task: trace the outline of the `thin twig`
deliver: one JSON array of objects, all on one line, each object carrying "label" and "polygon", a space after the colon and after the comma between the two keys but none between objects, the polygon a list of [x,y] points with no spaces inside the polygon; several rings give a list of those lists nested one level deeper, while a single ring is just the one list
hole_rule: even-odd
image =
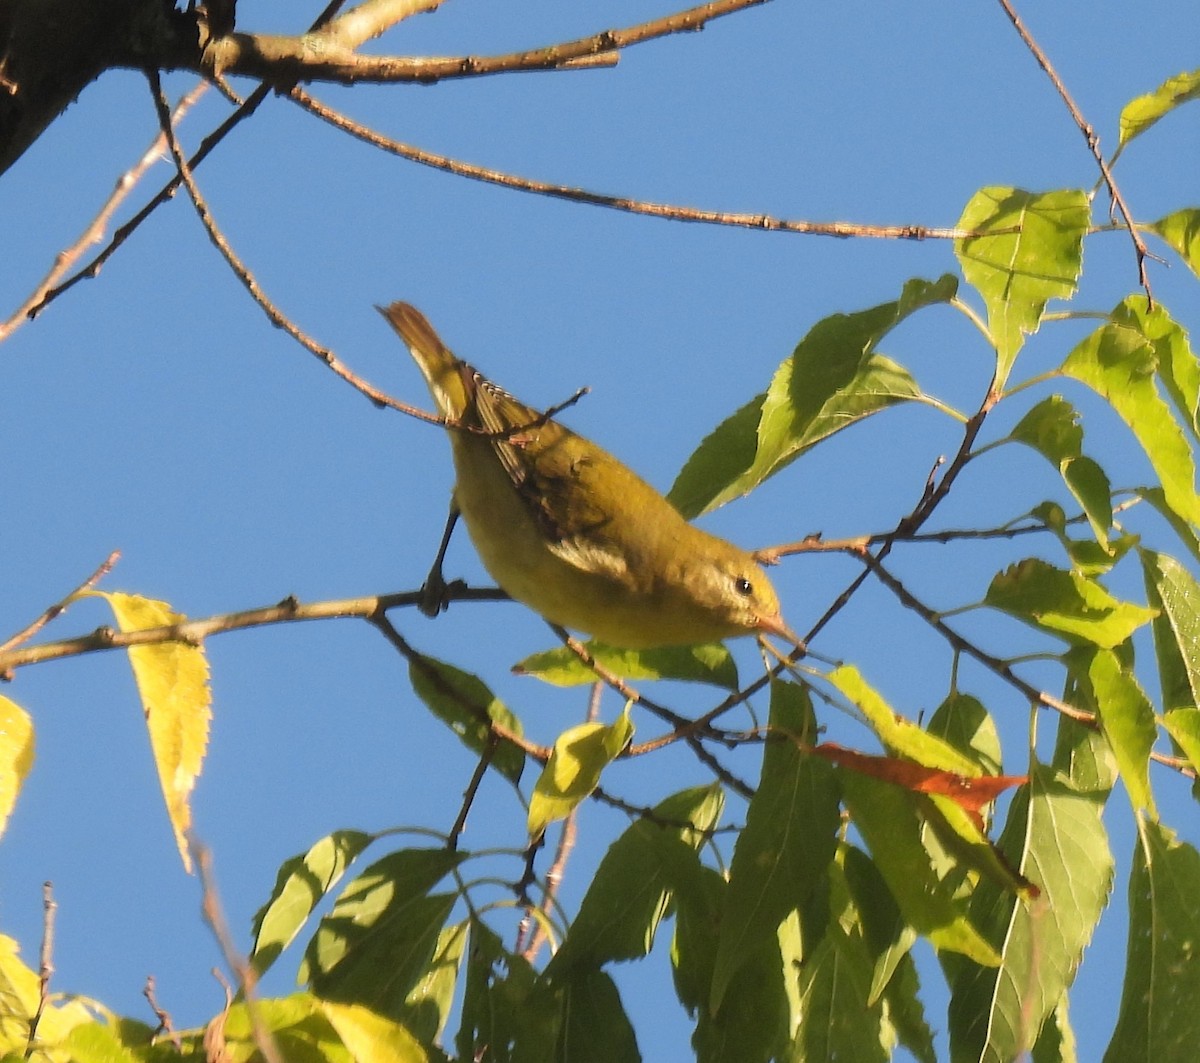
[{"label": "thin twig", "polygon": [[0,655],[9,650],[27,641],[45,626],[63,613],[82,592],[91,588],[109,573],[120,558],[120,551],[113,551],[101,565],[73,591],[61,600],[47,608],[43,613],[23,629],[12,636],[6,641],[0,644]]},{"label": "thin twig", "polygon": [[49,1003],[50,989],[50,982],[55,970],[53,960],[57,903],[54,899],[52,882],[46,881],[43,886],[43,929],[40,953],[38,982],[39,990],[37,1007],[29,1023],[24,1059],[29,1060],[37,1049],[37,1032],[42,1018]]},{"label": "thin twig", "polygon": [[181,1035],[175,1030],[171,1015],[161,1007],[156,998],[156,981],[154,975],[148,975],[143,990],[143,994],[159,1023],[152,1035],[151,1042],[155,1041],[160,1033],[164,1034],[169,1037],[178,1052],[182,1053],[183,1047]]},{"label": "thin twig", "polygon": [[1049,60],[1047,55],[1030,33],[1009,0],[999,0],[1000,5],[1018,33],[1063,100],[1074,121],[1085,137],[1089,150],[1095,159],[1113,202],[1119,210],[1134,246],[1140,287],[1146,292],[1148,310],[1154,307],[1146,262],[1149,252],[1136,226],[1132,215],[1099,147],[1099,138],[1093,126],[1088,122]]},{"label": "thin twig", "polygon": [[[59,281],[78,261],[88,247],[100,242],[116,210],[134,189],[151,166],[162,158],[166,145],[165,137],[160,131],[136,163],[119,177],[112,192],[90,223],[73,244],[58,253],[50,270],[22,304],[16,309],[8,320],[0,324],[0,343],[5,340],[34,315],[35,310],[41,306],[49,293]],[[172,113],[172,121],[177,124],[208,89],[208,83],[202,81],[190,90],[176,105]]]},{"label": "thin twig", "polygon": [[874,225],[843,222],[819,222],[785,219],[759,213],[726,212],[647,201],[595,192],[582,188],[526,178],[441,155],[388,137],[369,128],[317,100],[297,86],[288,94],[292,100],[319,118],[369,144],[410,161],[459,176],[519,191],[668,220],[738,227],[758,230],[848,238],[853,237],[914,240],[937,239],[961,239],[985,234],[972,230],[916,225]]},{"label": "thin twig", "polygon": [[465,828],[467,818],[481,783],[491,762],[500,741],[500,736],[490,728],[486,743],[463,795],[463,803],[447,838],[447,849],[456,850],[461,836]]}]

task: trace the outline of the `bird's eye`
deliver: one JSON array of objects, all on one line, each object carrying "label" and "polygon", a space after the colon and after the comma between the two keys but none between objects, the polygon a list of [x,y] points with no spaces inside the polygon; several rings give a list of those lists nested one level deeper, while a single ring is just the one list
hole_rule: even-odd
[{"label": "bird's eye", "polygon": [[734,582],[735,589],[741,595],[745,597],[750,597],[753,593],[754,588],[752,582],[744,577],[737,577]]}]

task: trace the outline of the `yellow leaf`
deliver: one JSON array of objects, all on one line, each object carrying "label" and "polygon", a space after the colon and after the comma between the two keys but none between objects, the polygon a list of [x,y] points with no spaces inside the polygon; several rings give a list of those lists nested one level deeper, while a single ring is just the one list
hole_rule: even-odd
[{"label": "yellow leaf", "polygon": [[428,1063],[429,1056],[416,1039],[404,1026],[384,1017],[361,1005],[321,1001],[320,1007],[356,1063]]},{"label": "yellow leaf", "polygon": [[[191,825],[190,795],[203,764],[211,715],[207,662],[201,647],[180,642],[167,642],[129,648],[129,658],[144,710],[153,753],[169,817],[185,869],[193,869],[186,838]],[[167,603],[124,593],[91,592],[109,602],[121,631],[128,632],[183,622],[187,618],[172,611]]]},{"label": "yellow leaf", "polygon": [[28,714],[15,703],[0,695],[0,834],[2,834],[21,787],[33,764],[35,743],[32,722]]}]

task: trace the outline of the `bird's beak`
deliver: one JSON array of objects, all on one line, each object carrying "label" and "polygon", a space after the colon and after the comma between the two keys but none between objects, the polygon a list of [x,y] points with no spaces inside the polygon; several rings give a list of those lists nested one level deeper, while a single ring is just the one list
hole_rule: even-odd
[{"label": "bird's beak", "polygon": [[803,644],[799,638],[786,624],[779,613],[764,615],[757,617],[757,628],[763,634],[773,635],[798,648],[802,648]]}]

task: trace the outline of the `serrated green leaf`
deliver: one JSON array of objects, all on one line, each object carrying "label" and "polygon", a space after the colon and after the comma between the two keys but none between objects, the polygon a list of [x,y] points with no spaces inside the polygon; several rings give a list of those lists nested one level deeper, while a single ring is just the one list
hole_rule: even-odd
[{"label": "serrated green leaf", "polygon": [[1195,493],[1195,467],[1188,441],[1156,388],[1155,377],[1161,370],[1161,360],[1154,336],[1128,300],[1114,311],[1114,321],[1099,328],[1074,348],[1063,363],[1060,371],[1087,385],[1105,399],[1133,433],[1160,479],[1167,505],[1190,524],[1200,523],[1200,500]]},{"label": "serrated green leaf", "polygon": [[[202,769],[211,718],[211,694],[207,661],[202,647],[181,641],[130,647],[128,655],[142,704],[164,800],[184,868],[190,872],[192,865],[188,837],[191,827],[190,795]],[[173,611],[167,603],[130,594],[90,591],[86,594],[104,599],[112,609],[120,629],[125,632],[178,624],[188,618]]]},{"label": "serrated green leaf", "polygon": [[[493,742],[487,720],[493,721],[518,737],[523,733],[520,720],[504,705],[480,679],[447,663],[428,656],[418,656],[410,660],[410,680],[414,690],[434,715],[448,726],[468,748],[480,755]],[[524,752],[518,747],[501,739],[492,752],[491,764],[515,785],[519,782],[525,763]]]},{"label": "serrated green leaf", "polygon": [[1200,98],[1200,70],[1179,74],[1167,80],[1152,92],[1133,98],[1121,111],[1119,129],[1118,151],[1122,149],[1132,140],[1148,129],[1173,109],[1191,100]]},{"label": "serrated green leaf", "polygon": [[359,1004],[344,1004],[322,1001],[321,1009],[356,1063],[428,1063],[430,1057],[415,1037],[404,1026]]},{"label": "serrated green leaf", "polygon": [[1041,629],[1061,636],[1078,645],[1091,644],[1111,649],[1127,640],[1132,633],[1154,618],[1154,610],[1114,598],[1098,583],[1077,572],[1063,571],[1039,559],[1031,558],[1015,564],[993,578],[985,597],[985,604],[1014,616]]},{"label": "serrated green leaf", "polygon": [[1108,532],[1112,524],[1112,504],[1110,483],[1103,470],[1093,461],[1082,454],[1082,429],[1078,423],[1078,414],[1072,405],[1058,395],[1047,398],[1031,409],[1013,429],[1010,437],[1033,448],[1058,470],[1066,485],[1081,507],[1099,544],[1107,550]]},{"label": "serrated green leaf", "polygon": [[747,820],[734,849],[714,970],[709,1008],[719,1010],[726,990],[741,965],[762,952],[763,942],[775,938],[784,916],[805,904],[811,892],[826,881],[825,872],[834,854],[840,821],[838,789],[831,764],[804,751],[802,744],[810,744],[816,729],[809,692],[799,685],[778,680],[772,683],[770,733],[774,738],[766,743],[759,785],[747,811]]},{"label": "serrated green leaf", "polygon": [[[996,387],[1003,387],[1026,335],[1037,331],[1049,299],[1072,297],[1082,266],[1082,241],[1090,221],[1088,198],[1083,190],[1065,190],[1035,193],[1008,187],[981,188],[970,200],[958,222],[958,227],[988,234],[955,241],[955,252],[966,280],[980,292],[987,309],[989,330],[997,351]],[[1018,232],[997,232],[1016,227]]]},{"label": "serrated green leaf", "polygon": [[530,836],[537,837],[550,823],[564,818],[597,787],[603,769],[617,757],[629,742],[635,732],[627,704],[620,717],[612,724],[586,723],[571,728],[561,734],[554,744],[550,758],[535,785],[530,802],[527,825]]},{"label": "serrated green leaf", "polygon": [[1139,833],[1129,885],[1129,932],[1125,979],[1116,1028],[1104,1057],[1105,1063],[1126,1063],[1131,1060],[1190,1060],[1200,1039],[1200,964],[1197,960],[1197,944],[1200,940],[1200,915],[1195,900],[1200,894],[1200,854],[1193,846],[1180,842],[1167,827],[1139,815]]},{"label": "serrated green leaf", "polygon": [[746,493],[822,441],[859,420],[895,404],[920,397],[921,392],[906,370],[877,351],[878,342],[894,327],[916,310],[954,298],[957,280],[949,274],[934,282],[917,279],[907,281],[900,299],[852,314],[837,314],[816,323],[777,370],[767,391],[749,402],[715,429],[687,460],[668,497],[689,519]]},{"label": "serrated green leaf", "polygon": [[373,839],[372,835],[353,830],[335,831],[316,843],[305,853],[294,856],[281,865],[270,899],[254,916],[252,925],[255,942],[249,958],[259,975],[266,971],[278,956],[291,942],[321,899],[336,885],[350,864]]},{"label": "serrated green leaf", "polygon": [[1113,864],[1101,818],[1108,788],[1096,786],[1094,758],[1104,746],[1100,737],[1064,720],[1070,739],[1062,739],[1053,767],[1034,762],[1030,770],[1030,784],[1015,793],[999,844],[1015,867],[1040,886],[1042,898],[1026,904],[997,883],[982,879],[972,895],[970,910],[980,928],[1004,957],[1000,966],[990,969],[963,962],[946,962],[952,993],[949,1014],[952,1059],[1018,1059],[1034,1044],[1045,1017],[1052,1012],[1071,983],[1112,886]]},{"label": "serrated green leaf", "polygon": [[856,707],[862,712],[884,746],[891,752],[902,756],[926,767],[952,772],[967,777],[976,777],[983,773],[976,762],[940,738],[898,715],[865,680],[855,667],[845,665],[834,669],[826,676],[826,680],[837,689]]},{"label": "serrated green leaf", "polygon": [[1155,354],[1157,374],[1184,424],[1195,440],[1200,438],[1200,362],[1191,348],[1187,332],[1159,304],[1147,309],[1144,297],[1129,297],[1111,313],[1114,323],[1136,329],[1150,344]]},{"label": "serrated green leaf", "polygon": [[1001,744],[995,723],[978,698],[955,690],[943,702],[931,717],[927,729],[929,733],[944,740],[975,763],[981,773],[990,775],[999,774],[1002,767]]},{"label": "serrated green leaf", "polygon": [[1167,709],[1200,706],[1200,586],[1184,566],[1172,557],[1150,551],[1140,551],[1149,603],[1160,610],[1152,625],[1163,707]]},{"label": "serrated green leaf", "polygon": [[843,792],[853,820],[908,923],[940,950],[947,949],[968,956],[981,965],[994,966],[1000,963],[1001,957],[970,922],[963,907],[957,902],[949,885],[937,877],[921,838],[922,819],[917,808],[916,795],[898,786],[851,771],[840,771]]},{"label": "serrated green leaf", "polygon": [[[611,647],[590,640],[585,646],[599,665],[623,679],[642,680],[672,680],[701,682],[732,690],[739,688],[736,663],[724,644],[714,643],[677,647],[662,647],[638,651]],[[558,686],[570,686],[594,683],[597,679],[596,673],[581,660],[579,655],[564,646],[529,656],[513,667],[514,673],[532,676]]]},{"label": "serrated green leaf", "polygon": [[696,851],[718,821],[723,802],[721,788],[715,786],[690,789],[671,796],[655,807],[651,816],[633,823],[609,849],[596,872],[566,937],[544,972],[547,978],[558,978],[576,966],[599,967],[608,962],[641,958],[649,952],[659,925],[667,911],[675,888],[687,888],[690,879],[702,873]]},{"label": "serrated green leaf", "polygon": [[1040,1034],[1031,1051],[1031,1063],[1077,1063],[1076,1039],[1068,1017],[1068,999],[1065,994],[1043,1024]]},{"label": "serrated green leaf", "polygon": [[1124,668],[1114,653],[1099,648],[1093,656],[1088,672],[1103,732],[1113,750],[1121,777],[1135,810],[1157,815],[1149,777],[1149,756],[1157,736],[1157,728],[1152,706],[1130,669]]},{"label": "serrated green leaf", "polygon": [[1155,232],[1182,257],[1194,274],[1200,277],[1200,208],[1187,208],[1168,214],[1149,226]]},{"label": "serrated green leaf", "polygon": [[572,971],[562,988],[564,1016],[554,1057],[555,1063],[640,1063],[641,1059],[633,1029],[623,1007],[615,985],[607,974],[598,970],[582,968]]},{"label": "serrated green leaf", "polygon": [[1134,494],[1148,502],[1163,517],[1175,532],[1181,542],[1197,561],[1200,561],[1200,539],[1195,528],[1177,514],[1170,506],[1161,487],[1141,487],[1135,489]]},{"label": "serrated green leaf", "polygon": [[23,783],[33,765],[35,753],[35,737],[31,718],[19,705],[7,698],[0,695],[0,835],[2,835]]},{"label": "serrated green leaf", "polygon": [[364,1005],[386,1017],[403,1020],[409,993],[429,967],[443,925],[455,902],[455,895],[429,895],[429,890],[464,859],[466,854],[443,849],[407,849],[389,854],[366,869],[346,887],[308,945],[299,976],[321,1000]]}]

